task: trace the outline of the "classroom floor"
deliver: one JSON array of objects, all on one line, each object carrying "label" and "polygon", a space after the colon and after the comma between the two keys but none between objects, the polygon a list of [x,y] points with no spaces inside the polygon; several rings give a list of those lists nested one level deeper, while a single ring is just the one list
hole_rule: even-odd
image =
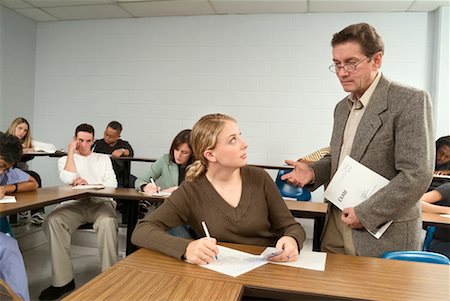
[{"label": "classroom floor", "polygon": [[[28,277],[30,294],[31,300],[37,300],[41,291],[48,287],[51,283],[51,267],[50,256],[46,237],[40,227],[28,223],[24,225],[13,227],[15,235],[19,242],[23,255]],[[96,244],[95,233],[91,230],[78,230],[72,239],[71,256],[75,273],[75,279],[76,289],[93,278],[101,272],[100,260],[98,254]],[[119,260],[125,256],[126,236],[126,227],[120,224],[121,218],[120,212],[118,213],[119,233]],[[306,249],[312,249],[312,231],[313,225],[312,220],[307,220],[301,219],[300,221],[306,231],[308,239],[303,247]],[[46,212],[50,212],[51,208],[46,208]]]},{"label": "classroom floor", "polygon": [[[50,255],[46,238],[40,226],[36,226],[28,223],[24,225],[12,227],[19,244],[22,251],[28,278],[30,294],[31,300],[37,300],[41,291],[51,285],[51,268]],[[100,261],[96,244],[95,233],[91,230],[78,230],[72,239],[71,256],[75,274],[75,281],[77,289],[100,273],[101,269]],[[125,256],[126,234],[126,227],[119,224],[119,260]],[[119,214],[118,220],[122,220]]]}]

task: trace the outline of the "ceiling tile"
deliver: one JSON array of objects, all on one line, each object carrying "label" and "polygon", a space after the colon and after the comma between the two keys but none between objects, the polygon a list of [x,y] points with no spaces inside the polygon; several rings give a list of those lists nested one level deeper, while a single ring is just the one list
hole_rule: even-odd
[{"label": "ceiling tile", "polygon": [[35,7],[51,7],[68,6],[85,5],[106,4],[111,4],[115,2],[111,0],[24,0]]},{"label": "ceiling tile", "polygon": [[411,6],[408,11],[432,11],[442,6],[450,6],[450,2],[449,0],[445,1],[433,1],[425,0],[421,0],[419,1],[415,1]]},{"label": "ceiling tile", "polygon": [[52,15],[61,20],[68,20],[91,19],[97,19],[120,18],[124,18],[131,17],[127,12],[123,10],[117,5],[87,5],[83,6],[59,7],[51,7],[45,8],[45,11]]},{"label": "ceiling tile", "polygon": [[26,8],[22,9],[16,9],[16,13],[17,12],[34,20],[38,22],[53,21],[58,21],[58,19],[41,10],[42,9],[34,8]]},{"label": "ceiling tile", "polygon": [[1,4],[11,9],[24,8],[32,8],[32,6],[21,0],[0,0],[0,4]]},{"label": "ceiling tile", "polygon": [[309,0],[309,11],[312,12],[373,12],[396,11],[406,11],[411,5],[413,1],[411,0],[397,0],[393,1],[387,0],[351,0],[343,1],[321,0]]},{"label": "ceiling tile", "polygon": [[205,15],[210,15],[215,13],[208,1],[204,0],[176,0],[172,1],[159,1],[145,2],[123,3],[118,4],[134,16],[139,17],[150,17],[173,16]]},{"label": "ceiling tile", "polygon": [[307,0],[274,1],[262,0],[245,0],[247,1],[239,0],[210,0],[211,4],[217,14],[241,14],[264,13],[298,13],[307,12]]}]

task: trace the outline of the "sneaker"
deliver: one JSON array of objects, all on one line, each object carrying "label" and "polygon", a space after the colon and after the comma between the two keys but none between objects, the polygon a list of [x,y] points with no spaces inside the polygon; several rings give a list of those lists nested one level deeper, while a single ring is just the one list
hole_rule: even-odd
[{"label": "sneaker", "polygon": [[45,217],[45,213],[41,212],[36,212],[31,216],[30,221],[33,224],[38,225],[42,225],[44,223]]},{"label": "sneaker", "polygon": [[27,211],[19,212],[18,215],[18,219],[24,220],[28,220],[29,218],[30,211],[29,210]]},{"label": "sneaker", "polygon": [[75,286],[74,279],[72,279],[69,283],[61,287],[55,287],[51,285],[51,286],[44,290],[43,290],[39,296],[39,300],[54,300],[58,299],[64,294],[73,290],[74,290]]}]

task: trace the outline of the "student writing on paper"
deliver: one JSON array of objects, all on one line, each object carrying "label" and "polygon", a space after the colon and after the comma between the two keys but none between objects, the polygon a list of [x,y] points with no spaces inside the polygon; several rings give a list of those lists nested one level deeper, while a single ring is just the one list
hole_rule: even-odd
[{"label": "student writing on paper", "polygon": [[[434,190],[428,192],[424,194],[421,198],[421,203],[423,212],[426,212],[442,214],[446,214],[450,215],[450,183],[446,183],[439,186]],[[446,228],[441,228],[437,227],[433,235],[433,239],[430,244],[429,251],[440,253],[450,258],[450,230]]]},{"label": "student writing on paper", "polygon": [[[16,192],[30,191],[38,189],[38,184],[36,180],[28,174],[14,166],[20,159],[22,155],[22,147],[20,142],[17,137],[0,132],[0,199],[4,198],[5,195],[9,194],[13,194]],[[6,217],[1,217],[0,231],[11,234],[12,232]]]},{"label": "student writing on paper", "polygon": [[[39,300],[55,300],[75,288],[74,273],[70,256],[71,235],[77,230],[80,225],[87,223],[93,223],[93,227],[97,234],[97,241],[101,262],[102,271],[106,270],[117,261],[117,244],[118,228],[115,209],[117,204],[113,199],[104,197],[88,197],[83,199],[66,201],[57,206],[48,216],[44,224],[44,229],[48,237],[52,266],[52,285],[40,293]],[[108,155],[97,153],[93,153],[91,149],[94,142],[94,128],[88,124],[81,124],[76,127],[74,137],[68,146],[67,155],[58,159],[58,170],[61,181],[68,185],[102,184],[106,187],[117,187],[117,182],[111,161]]]},{"label": "student writing on paper", "polygon": [[[186,129],[179,132],[172,141],[169,151],[169,153],[165,154],[152,164],[144,176],[138,178],[135,183],[135,187],[137,191],[141,191],[147,194],[152,194],[158,192],[172,192],[176,190],[180,184],[184,181],[187,167],[193,162],[193,155],[190,143],[190,139],[191,129]],[[169,230],[169,233],[176,236],[188,238],[192,237],[193,231],[188,225],[183,225]],[[158,180],[159,186],[155,184],[154,180]]]},{"label": "student writing on paper", "polygon": [[[247,166],[247,145],[241,134],[236,121],[230,116],[219,114],[211,114],[202,117],[194,126],[191,135],[191,145],[196,160],[188,169],[185,180],[159,208],[138,223],[132,235],[132,242],[140,246],[160,251],[180,259],[185,258],[192,263],[201,265],[214,261],[218,251],[216,242],[228,242],[264,246],[274,246],[282,252],[270,259],[276,261],[295,261],[305,239],[305,233],[301,225],[296,222],[281,197],[273,180],[263,169]],[[174,237],[167,233],[168,229],[183,224],[190,224],[197,233],[203,233],[202,220],[207,224],[211,238],[204,237],[196,240]]]},{"label": "student writing on paper", "polygon": [[[378,191],[359,205],[341,211],[333,205],[325,226],[322,244],[322,250],[335,253],[379,257],[386,251],[407,250],[419,250],[421,245],[421,226],[419,198],[427,189],[432,179],[434,155],[432,113],[431,101],[428,93],[390,80],[380,71],[384,52],[384,44],[381,37],[374,27],[366,23],[353,24],[334,34],[331,42],[332,48],[332,64],[329,69],[336,74],[344,90],[350,93],[336,105],[334,112],[334,125],[330,145],[332,153],[309,166],[303,163],[286,160],[288,164],[295,167],[291,173],[284,175],[282,179],[299,186],[309,185],[314,189],[329,182],[344,158],[348,155],[368,168],[389,180],[389,184]],[[390,220],[394,221],[379,239],[374,238],[368,231],[375,233]]]}]

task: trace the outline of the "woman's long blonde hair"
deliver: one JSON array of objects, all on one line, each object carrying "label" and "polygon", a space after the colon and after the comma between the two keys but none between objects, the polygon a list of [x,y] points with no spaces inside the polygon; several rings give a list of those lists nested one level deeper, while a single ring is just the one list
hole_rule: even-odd
[{"label": "woman's long blonde hair", "polygon": [[28,132],[27,133],[23,139],[19,139],[21,142],[24,148],[31,148],[32,146],[32,144],[31,131],[29,123],[26,119],[22,117],[18,117],[13,121],[8,129],[8,134],[15,136],[15,132],[18,125],[22,123],[23,123],[27,124],[28,128]]},{"label": "woman's long blonde hair", "polygon": [[209,114],[202,117],[197,121],[192,130],[191,135],[191,145],[194,156],[197,160],[192,164],[190,165],[186,173],[185,180],[191,182],[205,173],[208,167],[208,162],[203,154],[206,150],[210,150],[215,148],[217,141],[217,137],[224,127],[226,121],[231,121],[236,122],[235,119],[227,115],[217,113],[215,114]]}]

